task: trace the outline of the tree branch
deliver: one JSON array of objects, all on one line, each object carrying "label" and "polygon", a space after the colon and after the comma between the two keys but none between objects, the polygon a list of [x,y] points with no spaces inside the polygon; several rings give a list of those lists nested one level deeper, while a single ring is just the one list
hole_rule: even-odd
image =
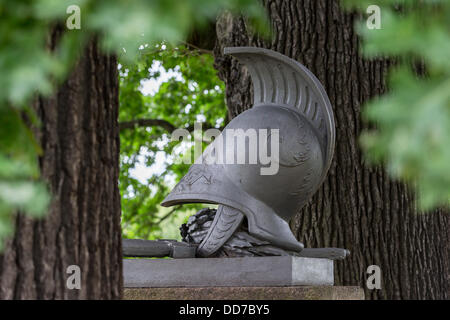
[{"label": "tree branch", "polygon": [[[133,129],[139,127],[152,127],[157,126],[161,127],[170,133],[177,129],[173,124],[166,120],[160,119],[138,119],[134,120],[120,122],[119,125],[120,131],[127,129]],[[205,130],[210,129],[215,127],[210,125],[209,123],[202,123],[202,129]],[[189,126],[181,129],[185,129],[190,132],[194,130],[194,124]],[[216,129],[223,130],[223,127]]]},{"label": "tree branch", "polygon": [[174,125],[169,122],[165,120],[159,119],[135,119],[137,120],[132,120],[119,123],[119,127],[121,131],[125,129],[130,129],[140,127],[146,127],[157,126],[161,127],[167,131],[170,132],[174,131],[176,128]]},{"label": "tree branch", "polygon": [[199,47],[194,44],[184,41],[182,41],[182,43],[189,47],[190,47],[196,50],[201,53],[213,55],[213,51],[212,50],[204,49]]},{"label": "tree branch", "polygon": [[169,212],[161,218],[155,223],[155,225],[159,225],[159,224],[170,216],[177,210],[181,208],[181,205],[179,205],[175,207]]}]

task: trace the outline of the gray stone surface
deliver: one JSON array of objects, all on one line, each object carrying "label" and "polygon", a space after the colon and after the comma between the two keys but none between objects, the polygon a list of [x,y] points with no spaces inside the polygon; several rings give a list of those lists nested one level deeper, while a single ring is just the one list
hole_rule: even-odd
[{"label": "gray stone surface", "polygon": [[198,259],[124,259],[124,286],[129,288],[162,287],[222,287],[233,286],[237,287],[298,286],[317,286],[334,284],[333,267],[333,261],[327,259],[309,258],[286,256],[275,256],[271,257],[216,258]]},{"label": "gray stone surface", "polygon": [[194,288],[190,287],[172,288],[125,288],[123,299],[128,300],[364,300],[364,289],[354,286],[291,286],[289,287],[198,287]]}]

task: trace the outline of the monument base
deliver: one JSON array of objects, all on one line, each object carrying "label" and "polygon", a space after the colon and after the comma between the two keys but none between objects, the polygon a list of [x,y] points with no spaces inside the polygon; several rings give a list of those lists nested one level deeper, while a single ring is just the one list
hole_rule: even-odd
[{"label": "monument base", "polygon": [[364,292],[362,288],[351,286],[291,286],[287,287],[210,287],[194,288],[190,287],[174,288],[124,288],[124,300],[364,300]]},{"label": "monument base", "polygon": [[332,286],[334,282],[333,260],[318,258],[311,258],[287,256],[268,256],[263,257],[221,258],[164,259],[124,259],[123,263],[124,269],[124,284],[125,288],[168,287],[254,287],[309,286]]},{"label": "monument base", "polygon": [[253,300],[359,300],[364,299],[363,288],[353,287],[334,286],[333,261],[328,259],[285,256],[273,256],[269,257],[213,258],[173,259],[124,259],[124,300],[230,300],[234,299]]}]

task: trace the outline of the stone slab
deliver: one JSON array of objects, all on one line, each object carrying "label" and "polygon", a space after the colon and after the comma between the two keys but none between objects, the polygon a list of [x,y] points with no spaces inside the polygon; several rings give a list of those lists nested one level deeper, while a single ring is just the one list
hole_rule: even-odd
[{"label": "stone slab", "polygon": [[310,258],[286,256],[273,256],[271,257],[216,258],[170,259],[124,259],[124,287],[129,288],[164,287],[268,287],[293,286],[329,286],[334,284],[333,261],[328,259]]},{"label": "stone slab", "polygon": [[302,286],[290,287],[215,287],[193,288],[125,288],[124,293],[124,300],[364,300],[364,289],[354,286],[313,286],[315,287]]}]

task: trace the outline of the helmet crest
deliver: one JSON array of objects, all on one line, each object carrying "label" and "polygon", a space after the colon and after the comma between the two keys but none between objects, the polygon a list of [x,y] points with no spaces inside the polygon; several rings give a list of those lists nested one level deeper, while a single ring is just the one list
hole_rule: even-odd
[{"label": "helmet crest", "polygon": [[229,54],[238,59],[242,64],[246,66],[251,76],[254,92],[253,107],[264,105],[285,106],[297,112],[308,119],[319,135],[321,146],[324,150],[325,169],[321,180],[322,183],[325,177],[333,156],[335,137],[335,128],[332,107],[324,88],[314,74],[304,66],[298,62],[273,50],[253,47],[228,47],[224,49],[224,54]]}]

